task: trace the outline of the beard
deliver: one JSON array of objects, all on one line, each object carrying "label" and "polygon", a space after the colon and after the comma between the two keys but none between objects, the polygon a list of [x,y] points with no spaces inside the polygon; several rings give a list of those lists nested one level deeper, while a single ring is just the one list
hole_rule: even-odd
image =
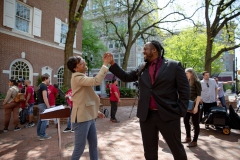
[{"label": "beard", "polygon": [[144,55],[144,62],[148,62],[146,63],[150,62],[151,58],[152,60],[153,54],[151,50],[150,53],[148,55]]}]

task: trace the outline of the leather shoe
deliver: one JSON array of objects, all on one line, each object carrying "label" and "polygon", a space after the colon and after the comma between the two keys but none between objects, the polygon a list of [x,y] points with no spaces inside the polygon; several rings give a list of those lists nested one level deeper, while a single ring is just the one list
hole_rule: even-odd
[{"label": "leather shoe", "polygon": [[197,142],[191,142],[186,146],[189,147],[193,147],[197,146]]},{"label": "leather shoe", "polygon": [[183,143],[187,143],[191,142],[191,138],[185,138],[185,140],[181,142]]}]

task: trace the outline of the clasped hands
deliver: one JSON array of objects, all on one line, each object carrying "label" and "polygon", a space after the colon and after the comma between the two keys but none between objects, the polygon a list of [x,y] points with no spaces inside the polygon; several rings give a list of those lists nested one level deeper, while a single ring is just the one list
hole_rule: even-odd
[{"label": "clasped hands", "polygon": [[103,58],[102,58],[105,66],[109,65],[107,64],[113,65],[115,62],[112,54],[108,52],[106,52],[105,54],[104,52]]}]

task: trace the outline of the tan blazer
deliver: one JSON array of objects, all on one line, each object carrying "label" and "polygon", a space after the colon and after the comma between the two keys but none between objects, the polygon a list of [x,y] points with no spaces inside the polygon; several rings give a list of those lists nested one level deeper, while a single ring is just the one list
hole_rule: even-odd
[{"label": "tan blazer", "polygon": [[84,74],[82,73],[76,72],[72,74],[71,83],[72,93],[72,97],[73,105],[71,117],[71,122],[75,123],[78,122],[83,122],[91,120],[97,118],[100,102],[100,100],[98,96],[94,91],[92,87],[92,86],[96,86],[101,85],[102,82],[106,75],[108,71],[108,67],[102,66],[98,74],[94,77],[88,77]]}]

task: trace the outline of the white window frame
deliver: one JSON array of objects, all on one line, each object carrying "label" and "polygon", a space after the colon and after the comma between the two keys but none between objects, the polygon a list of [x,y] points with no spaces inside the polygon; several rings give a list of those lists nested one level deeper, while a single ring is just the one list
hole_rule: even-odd
[{"label": "white window frame", "polygon": [[[59,46],[65,47],[65,44],[61,43],[61,26],[62,24],[66,24],[67,26],[67,24],[63,22],[59,19],[55,17],[55,22],[54,37],[54,42],[56,42],[60,45]],[[76,34],[75,32],[74,41],[73,48],[76,48]]]},{"label": "white window frame", "polygon": [[[64,74],[64,66],[63,66],[59,67],[59,68],[57,72],[57,83],[60,89],[63,85],[63,81],[64,77],[63,78]],[[62,73],[60,76],[60,71],[62,71]]]},{"label": "white window frame", "polygon": [[21,78],[19,77],[24,78],[25,78],[25,77],[18,75],[17,77],[13,77],[13,76],[12,73],[12,67],[15,63],[19,62],[23,62],[24,63],[28,66],[29,72],[29,79],[32,83],[33,84],[34,84],[33,79],[33,68],[30,62],[24,59],[16,59],[13,61],[12,62],[9,67],[9,79],[12,78],[12,77],[15,78]]},{"label": "white window frame", "polygon": [[60,42],[61,44],[65,44],[67,42],[63,43],[65,42],[62,42],[62,37],[61,39],[62,35],[65,35],[67,39],[67,31],[66,34],[63,34],[62,25],[65,25],[67,28],[68,31],[68,25],[66,23],[62,22],[61,23],[61,29]]},{"label": "white window frame", "polygon": [[[34,7],[29,6],[19,1],[13,0],[4,0],[4,4],[3,11],[4,9],[3,16],[3,25],[12,29],[12,31],[22,34],[28,35],[32,35],[36,36],[41,37],[41,26],[42,20],[41,22],[42,16],[42,11]],[[16,28],[15,29],[16,21],[16,7],[18,3],[30,9],[29,29],[27,33]]]}]

